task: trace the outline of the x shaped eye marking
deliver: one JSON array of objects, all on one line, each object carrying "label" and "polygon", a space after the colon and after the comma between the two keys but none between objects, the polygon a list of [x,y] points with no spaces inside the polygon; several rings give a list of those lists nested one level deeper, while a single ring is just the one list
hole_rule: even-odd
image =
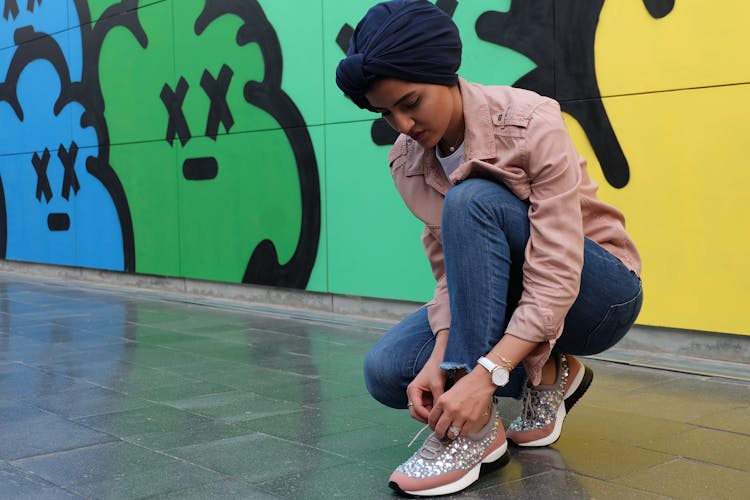
[{"label": "x shaped eye marking", "polygon": [[215,80],[208,70],[205,70],[201,79],[201,86],[209,97],[211,102],[207,123],[206,132],[206,136],[210,137],[215,140],[218,132],[219,123],[223,124],[226,132],[229,132],[234,123],[233,117],[229,108],[227,101],[227,95],[233,72],[225,63],[221,68],[218,76]]},{"label": "x shaped eye marking", "polygon": [[3,12],[3,17],[7,20],[11,15],[15,19],[19,13],[19,9],[17,4],[17,0],[5,0]]},{"label": "x shaped eye marking", "polygon": [[184,77],[180,77],[175,92],[166,83],[161,92],[160,96],[167,109],[169,117],[166,139],[172,146],[175,136],[178,135],[183,146],[190,140],[191,136],[188,124],[184,114],[182,108],[189,86]]},{"label": "x shaped eye marking", "polygon": [[75,195],[80,190],[80,185],[74,168],[78,151],[78,147],[76,143],[72,142],[69,150],[66,151],[63,145],[60,145],[58,152],[58,156],[63,164],[64,170],[62,193],[64,199],[68,200],[70,195],[70,189],[72,188]]},{"label": "x shaped eye marking", "polygon": [[48,204],[52,197],[52,193],[47,174],[47,169],[50,158],[50,152],[46,147],[41,158],[35,152],[32,158],[32,163],[37,175],[36,197],[40,202],[42,193],[45,197]]},{"label": "x shaped eye marking", "polygon": [[[34,4],[35,0],[28,0],[27,5],[27,9],[29,12],[33,12],[34,8]],[[41,5],[42,1],[43,0],[37,0],[38,4]]]}]

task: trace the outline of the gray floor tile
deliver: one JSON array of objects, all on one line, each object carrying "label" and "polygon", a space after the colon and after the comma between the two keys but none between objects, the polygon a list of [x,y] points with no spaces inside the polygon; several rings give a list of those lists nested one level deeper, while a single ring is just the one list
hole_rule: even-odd
[{"label": "gray floor tile", "polygon": [[49,395],[70,390],[92,388],[94,385],[78,379],[45,369],[41,369],[18,363],[12,363],[3,367],[0,376],[0,397],[7,399],[21,398],[33,395]]},{"label": "gray floor tile", "polygon": [[86,498],[137,498],[218,481],[224,478],[221,474],[191,464],[160,453],[155,452],[124,442],[115,442],[102,445],[83,448],[53,455],[15,462],[14,465]]},{"label": "gray floor tile", "polygon": [[192,429],[203,426],[213,421],[211,419],[164,405],[153,404],[146,407],[123,411],[86,417],[76,420],[77,423],[120,438],[131,437],[147,434],[169,433],[176,430],[189,434]]},{"label": "gray floor tile", "polygon": [[560,453],[565,463],[565,468],[577,473],[600,479],[610,479],[650,468],[674,459],[674,455],[621,444],[596,438],[576,441],[566,437],[558,441],[554,446]]},{"label": "gray floor tile", "polygon": [[0,498],[7,499],[23,499],[46,500],[68,499],[71,500],[83,498],[67,491],[62,488],[9,465],[4,463],[0,462]]},{"label": "gray floor tile", "polygon": [[259,433],[226,439],[204,444],[184,447],[168,450],[168,453],[192,463],[220,472],[234,479],[256,483],[288,476],[290,472],[305,473],[320,470],[347,462],[346,458],[306,446],[296,444]]},{"label": "gray floor tile", "polygon": [[151,345],[142,342],[136,338],[138,344],[138,348],[129,359],[129,362],[138,365],[159,369],[175,365],[187,365],[198,362],[203,361],[206,357],[199,354],[182,351],[176,348]]},{"label": "gray floor tile", "polygon": [[587,406],[587,402],[591,401],[596,404],[595,394],[586,396],[581,405],[577,405],[565,419],[565,432],[561,437],[560,443],[587,441],[593,439],[605,439],[609,441],[626,445],[636,445],[653,439],[682,433],[696,428],[695,425],[662,418],[643,416],[637,407],[617,411]]},{"label": "gray floor tile", "polygon": [[149,386],[129,390],[129,393],[140,398],[155,402],[166,403],[176,400],[191,398],[220,393],[234,391],[232,387],[216,383],[197,380],[191,380],[188,382],[181,381],[175,384],[162,386],[148,387]]},{"label": "gray floor tile", "polygon": [[146,498],[150,500],[272,500],[283,498],[266,493],[247,483],[241,481],[231,480],[223,480],[189,488],[179,489],[170,492],[157,494]]},{"label": "gray floor tile", "polygon": [[304,470],[256,484],[255,487],[281,498],[304,500],[323,500],[332,498],[349,499],[357,497],[371,499],[380,499],[393,498],[392,492],[383,476],[382,471],[365,464],[350,462],[322,470]]},{"label": "gray floor tile", "polygon": [[225,392],[211,394],[170,402],[168,404],[177,408],[189,411],[194,414],[206,416],[227,423],[237,423],[264,417],[279,416],[297,412],[302,409],[300,404],[293,402],[266,398],[253,393],[238,391],[227,391]]},{"label": "gray floor tile", "polygon": [[750,436],[741,435],[734,433],[703,428],[698,428],[679,434],[659,437],[642,443],[638,446],[648,449],[718,465],[721,465],[750,472]]},{"label": "gray floor tile", "polygon": [[5,406],[0,409],[0,458],[10,460],[63,451],[110,441],[115,439],[109,435],[35,408],[18,405],[20,406]]},{"label": "gray floor tile", "polygon": [[282,415],[277,415],[250,420],[238,423],[243,427],[291,441],[306,444],[315,447],[319,446],[321,436],[336,434],[376,426],[373,422],[347,416],[329,413],[323,410],[310,408],[303,408],[298,411]]},{"label": "gray floor tile", "polygon": [[[735,391],[731,385],[707,380],[695,380],[691,377],[688,381],[681,379],[662,384],[654,385],[624,394],[612,393],[605,395],[592,391],[597,396],[591,399],[587,397],[586,404],[603,408],[628,412],[637,409],[640,415],[682,422],[690,423],[720,411],[729,411],[741,405],[742,397],[747,402],[747,397]],[[701,387],[700,397],[695,396],[697,387]],[[750,391],[750,386],[746,390]]]},{"label": "gray floor tile", "polygon": [[693,420],[693,423],[700,426],[720,430],[724,430],[750,436],[750,404],[745,407],[741,407],[709,414]]},{"label": "gray floor tile", "polygon": [[678,459],[659,466],[618,478],[613,482],[665,495],[671,498],[686,499],[703,499],[707,498],[724,499],[735,499],[746,498],[750,487],[750,474],[725,467],[682,459]]},{"label": "gray floor tile", "polygon": [[486,499],[509,498],[528,500],[549,499],[571,500],[590,499],[631,499],[658,500],[666,497],[634,488],[627,487],[561,470],[550,470],[534,476],[526,477],[514,482],[507,482],[496,486],[492,486],[482,489],[479,482],[466,490],[466,498]]},{"label": "gray floor tile", "polygon": [[44,395],[24,395],[21,401],[68,419],[75,419],[107,413],[130,410],[149,406],[150,403],[142,399],[135,398],[107,389],[99,387],[87,387]]},{"label": "gray floor tile", "polygon": [[[107,289],[0,274],[0,498],[327,498],[394,498],[386,482],[392,470],[414,453],[426,436],[409,448],[407,444],[422,426],[403,411],[384,407],[365,392],[362,371],[363,357],[387,326],[353,320],[349,325],[317,313],[290,315],[185,302],[160,293]],[[750,383],[586,359],[596,375],[592,387],[566,420],[561,440],[545,449],[511,448],[509,465],[488,469],[470,489],[445,498],[706,498],[742,498],[749,487]],[[518,400],[502,399],[499,410],[506,426],[517,416],[522,406]]]},{"label": "gray floor tile", "polygon": [[[396,432],[381,426],[374,426],[360,429],[321,436],[315,445],[318,449],[360,460],[366,460],[367,454],[382,448],[391,448],[402,444],[404,450],[410,455],[425,440],[420,438],[419,443],[415,445],[413,451],[406,448],[414,435],[403,431]],[[425,431],[424,438],[428,435]]]}]

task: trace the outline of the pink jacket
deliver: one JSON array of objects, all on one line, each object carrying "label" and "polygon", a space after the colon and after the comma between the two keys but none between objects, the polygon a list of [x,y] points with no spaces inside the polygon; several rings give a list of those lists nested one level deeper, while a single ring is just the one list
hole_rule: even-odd
[{"label": "pink jacket", "polygon": [[421,239],[437,282],[433,300],[428,303],[428,316],[433,333],[450,327],[450,314],[441,238],[441,216],[444,197],[451,185],[470,177],[488,178],[504,184],[520,199],[529,201],[530,237],[525,253],[522,297],[507,326],[505,333],[541,344],[523,363],[533,384],[538,383],[543,365],[563,328],[565,316],[577,297],[583,260],[583,243],[585,235],[616,256],[631,270],[640,273],[641,262],[637,249],[625,230],[623,213],[596,198],[597,185],[587,174],[586,163],[573,146],[557,102],[528,91],[502,86],[488,87],[459,79],[465,119],[464,161],[448,180],[432,149],[427,151],[406,135],[400,135],[390,152],[389,161],[395,185],[409,209],[425,224]]}]

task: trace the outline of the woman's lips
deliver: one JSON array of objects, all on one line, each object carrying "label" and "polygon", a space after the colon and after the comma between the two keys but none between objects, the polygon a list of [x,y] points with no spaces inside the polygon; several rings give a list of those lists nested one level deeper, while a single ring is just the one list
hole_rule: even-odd
[{"label": "woman's lips", "polygon": [[418,141],[425,136],[425,131],[421,131],[411,135],[412,139],[416,141]]}]

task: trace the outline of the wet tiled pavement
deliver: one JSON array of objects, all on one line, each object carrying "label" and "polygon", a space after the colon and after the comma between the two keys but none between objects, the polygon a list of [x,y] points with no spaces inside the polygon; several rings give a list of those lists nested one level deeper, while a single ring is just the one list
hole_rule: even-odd
[{"label": "wet tiled pavement", "polygon": [[[360,365],[369,346],[384,332],[379,324],[304,315],[192,303],[173,296],[0,273],[0,498],[144,498],[206,499],[223,498],[373,499],[394,497],[386,484],[390,471],[414,451],[406,446],[421,426],[402,412],[381,407],[364,392]],[[750,383],[588,360],[595,373],[594,384],[567,419],[561,440],[543,450],[513,450],[510,465],[490,472],[456,498],[697,498],[748,498],[750,487]],[[506,424],[518,412],[519,402],[508,399],[501,408]]]}]

